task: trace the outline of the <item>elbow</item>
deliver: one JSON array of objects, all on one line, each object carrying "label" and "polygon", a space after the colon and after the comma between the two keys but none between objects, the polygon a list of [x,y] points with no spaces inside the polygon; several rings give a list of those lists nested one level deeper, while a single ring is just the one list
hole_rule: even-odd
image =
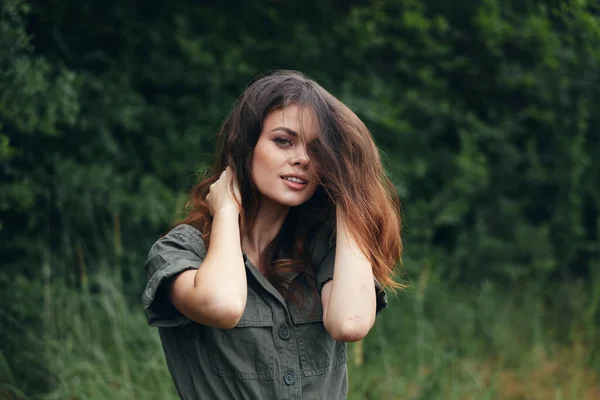
[{"label": "elbow", "polygon": [[230,302],[229,304],[217,307],[216,306],[214,310],[211,314],[214,318],[213,327],[223,329],[231,329],[235,327],[238,323],[241,318],[245,308],[245,304],[241,304],[234,302]]},{"label": "elbow", "polygon": [[209,314],[214,320],[213,327],[224,329],[231,329],[235,327],[241,318],[244,311],[246,303],[245,299],[236,299],[226,298],[221,301],[213,300],[211,306],[207,307]]},{"label": "elbow", "polygon": [[341,342],[355,342],[361,340],[366,337],[373,325],[374,324],[356,317],[347,319],[334,324],[327,324],[326,328],[334,340]]},{"label": "elbow", "polygon": [[216,328],[225,329],[231,329],[235,327],[241,318],[244,312],[246,304],[246,299],[232,299],[230,295],[229,297],[204,299],[201,303],[196,312],[192,312],[194,315],[190,318],[196,322]]}]

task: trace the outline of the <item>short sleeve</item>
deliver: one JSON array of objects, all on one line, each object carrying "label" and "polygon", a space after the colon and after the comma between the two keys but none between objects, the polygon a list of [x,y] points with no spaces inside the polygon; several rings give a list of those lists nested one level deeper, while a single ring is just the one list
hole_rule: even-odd
[{"label": "short sleeve", "polygon": [[166,292],[166,285],[162,285],[185,270],[199,268],[206,254],[204,243],[198,230],[188,225],[179,225],[173,229],[153,244],[149,252],[145,267],[147,274],[147,283],[142,296],[142,300],[146,316],[149,326],[168,327],[183,325],[189,322],[172,304]]},{"label": "short sleeve", "polygon": [[[335,244],[335,237],[333,233],[329,233],[326,237],[321,239],[321,240],[325,239],[326,247],[324,256],[320,257],[320,261],[318,262],[317,279],[317,288],[320,295],[324,285],[333,278],[335,259],[335,253],[336,249]],[[376,292],[376,313],[387,307],[388,302],[386,293],[379,282],[374,277],[374,289]],[[317,249],[323,246],[322,244],[314,246]]]}]

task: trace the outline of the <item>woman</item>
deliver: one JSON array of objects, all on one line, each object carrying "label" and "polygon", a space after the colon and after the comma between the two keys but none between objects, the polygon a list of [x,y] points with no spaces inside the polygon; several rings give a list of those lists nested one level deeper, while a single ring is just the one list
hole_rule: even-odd
[{"label": "woman", "polygon": [[361,340],[374,324],[376,313],[387,304],[383,289],[401,287],[392,280],[393,267],[399,262],[401,253],[399,205],[393,186],[384,175],[378,151],[368,130],[354,113],[311,79],[292,71],[280,71],[256,79],[241,96],[220,130],[220,151],[211,173],[192,190],[188,215],[152,246],[147,263],[148,281],[143,297],[149,324],[158,327],[169,368],[181,399],[341,399],[347,396],[346,342]]}]

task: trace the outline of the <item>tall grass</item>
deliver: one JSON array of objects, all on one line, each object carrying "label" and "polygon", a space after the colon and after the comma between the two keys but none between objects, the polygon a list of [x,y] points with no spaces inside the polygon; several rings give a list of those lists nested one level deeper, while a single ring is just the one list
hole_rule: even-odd
[{"label": "tall grass", "polygon": [[430,278],[426,271],[409,291],[400,295],[378,319],[375,327],[363,345],[364,363],[350,362],[350,399],[556,399],[591,400],[600,398],[600,342],[597,332],[597,319],[589,318],[589,310],[597,300],[580,282],[543,288],[541,284],[517,288],[511,288],[488,283],[476,288],[453,288],[434,278]]},{"label": "tall grass", "polygon": [[[537,286],[511,288],[490,284],[468,289],[448,287],[442,282],[425,274],[408,291],[390,299],[390,307],[381,313],[375,327],[362,343],[349,345],[350,399],[600,399],[600,363],[598,355],[597,315],[590,317],[590,311],[598,297],[578,283],[549,288]],[[80,292],[58,283],[31,285],[31,290],[45,286],[43,297],[48,304],[39,307],[41,326],[19,326],[22,347],[10,365],[0,352],[0,397],[12,399],[30,398],[42,400],[77,399],[178,399],[166,365],[156,330],[147,326],[140,305],[128,303],[117,280],[105,275],[88,277],[91,290]],[[44,378],[49,389],[37,392],[34,386],[19,387],[23,374],[28,374],[29,382]]]},{"label": "tall grass", "polygon": [[[107,276],[92,276],[90,280],[91,291],[79,292],[60,284],[53,284],[46,288],[51,294],[45,293],[45,299],[51,298],[51,305],[40,308],[47,314],[41,320],[50,322],[40,327],[22,327],[23,341],[39,352],[42,348],[46,355],[40,354],[46,365],[34,367],[43,370],[51,384],[52,389],[45,393],[36,393],[35,387],[28,387],[29,398],[43,400],[88,399],[178,399],[174,386],[167,369],[157,332],[147,326],[140,304],[129,304],[116,280]],[[14,378],[12,384],[5,385],[5,392],[13,391],[10,398],[20,399],[28,397],[15,391]],[[23,349],[23,358],[31,352]],[[26,373],[36,373],[30,369]]]}]

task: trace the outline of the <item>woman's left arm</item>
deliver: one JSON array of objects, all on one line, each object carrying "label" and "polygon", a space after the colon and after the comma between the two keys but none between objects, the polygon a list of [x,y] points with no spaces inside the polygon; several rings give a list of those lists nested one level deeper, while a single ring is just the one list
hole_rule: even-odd
[{"label": "woman's left arm", "polygon": [[365,337],[375,322],[376,310],[376,294],[372,266],[347,229],[342,219],[338,214],[337,221],[336,246],[333,278],[323,286],[321,297],[324,313],[323,320],[325,328],[335,340],[345,342],[352,342],[360,340]]}]

